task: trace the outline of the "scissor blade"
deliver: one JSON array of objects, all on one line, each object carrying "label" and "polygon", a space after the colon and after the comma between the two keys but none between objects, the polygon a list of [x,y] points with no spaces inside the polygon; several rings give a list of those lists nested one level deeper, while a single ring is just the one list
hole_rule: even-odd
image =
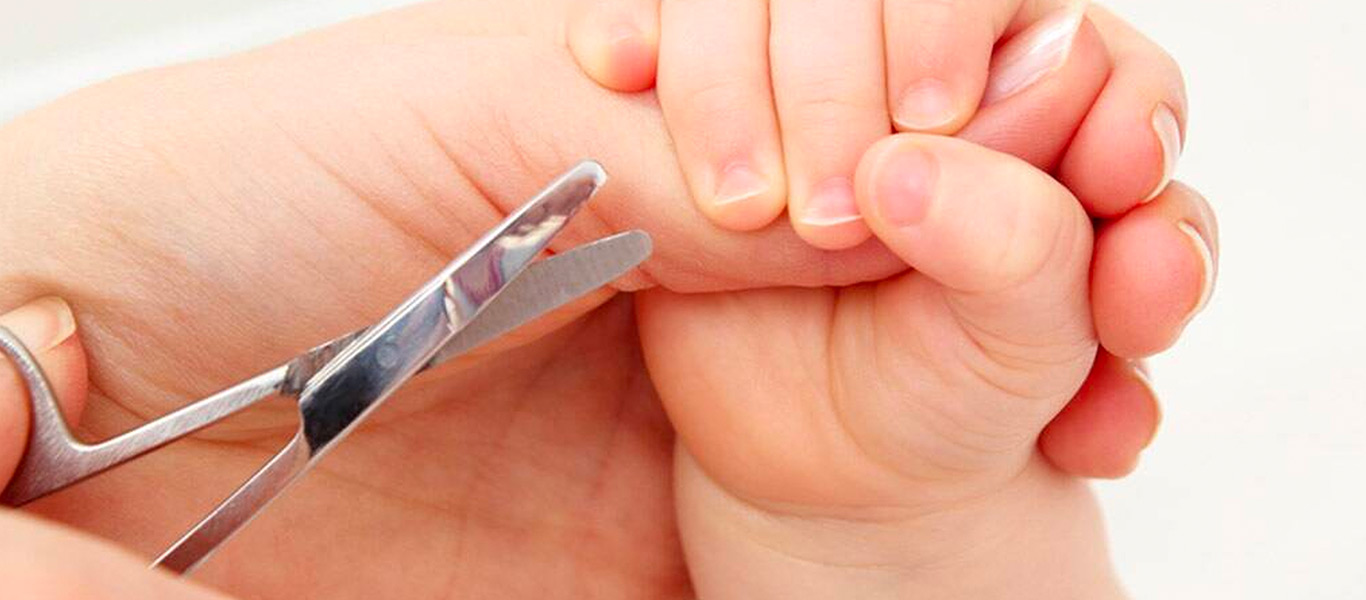
[{"label": "scissor blade", "polygon": [[514,280],[547,247],[549,242],[596,192],[606,180],[606,174],[598,163],[586,161],[579,164],[558,179],[473,246],[462,258],[457,260],[441,282],[444,287],[456,333],[465,326]]},{"label": "scissor blade", "polygon": [[346,347],[307,382],[299,401],[305,436],[315,459],[354,428],[358,423],[434,357],[453,338],[482,312],[534,261],[607,178],[599,164],[587,160],[577,165],[508,217],[397,308]]},{"label": "scissor blade", "polygon": [[427,367],[440,364],[505,334],[539,317],[551,312],[616,280],[640,264],[651,255],[652,245],[649,235],[641,231],[630,231],[604,238],[532,264],[523,274],[510,283],[501,295],[433,357]]},{"label": "scissor blade", "polygon": [[298,401],[303,427],[289,445],[162,555],[157,562],[182,572],[192,569],[309,469],[326,451],[347,434],[423,366],[522,273],[603,183],[606,175],[597,163],[581,162],[495,228],[378,323],[347,344],[306,383]]}]

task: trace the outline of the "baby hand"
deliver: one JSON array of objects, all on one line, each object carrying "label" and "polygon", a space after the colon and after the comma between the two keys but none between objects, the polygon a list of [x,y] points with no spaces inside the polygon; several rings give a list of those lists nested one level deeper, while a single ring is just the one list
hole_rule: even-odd
[{"label": "baby hand", "polygon": [[786,209],[797,232],[811,244],[826,249],[851,248],[870,235],[853,200],[852,175],[860,156],[871,144],[894,131],[951,134],[1018,156],[1059,177],[1094,217],[1113,218],[1156,196],[1169,181],[1181,148],[1186,104],[1181,75],[1166,53],[1104,10],[1075,0],[938,2],[911,0],[773,0],[747,3],[724,0],[581,0],[569,23],[569,45],[585,70],[603,85],[622,91],[645,90],[655,83],[683,170],[700,210],[720,226],[738,231],[763,228]]},{"label": "baby hand", "polygon": [[[680,531],[699,598],[1109,598],[1123,596],[1109,566],[1099,512],[1084,483],[1051,467],[1037,444],[1042,431],[1084,384],[1096,356],[1097,344],[1087,289],[1093,242],[1091,222],[1072,194],[1047,175],[1022,161],[952,138],[900,134],[874,146],[859,167],[853,183],[859,208],[876,237],[913,269],[884,281],[835,289],[782,288],[704,295],[649,291],[638,300],[641,340],[653,380],[680,438],[674,473]],[[1202,199],[1175,185],[1152,206],[1172,214],[1205,215]],[[1114,383],[1141,388],[1141,377],[1132,371]],[[1192,217],[1200,235],[1211,236],[1212,222]]]},{"label": "baby hand", "polygon": [[[1196,235],[1191,221],[1214,222],[1208,212],[1193,216],[1145,204],[1166,188],[1180,150],[1185,106],[1182,78],[1173,61],[1156,45],[1103,9],[1090,7],[1081,20],[1081,7],[1065,2],[1030,3],[1008,2],[937,4],[938,19],[925,16],[928,4],[887,1],[882,10],[888,26],[858,31],[837,25],[843,21],[789,23],[780,13],[796,9],[775,0],[769,5],[773,43],[748,48],[759,56],[748,78],[734,74],[750,58],[737,50],[699,39],[729,35],[751,3],[717,4],[711,12],[693,8],[699,4],[649,0],[582,0],[570,20],[569,43],[584,69],[602,84],[624,91],[652,86],[659,55],[659,94],[683,168],[702,213],[731,230],[761,227],[786,206],[798,234],[819,247],[838,248],[864,240],[870,234],[863,214],[855,209],[840,223],[811,217],[806,183],[823,177],[852,178],[853,166],[867,146],[893,129],[894,106],[867,101],[868,91],[887,88],[881,70],[831,67],[841,53],[783,52],[782,32],[821,25],[827,33],[807,35],[813,48],[885,39],[887,68],[924,74],[927,68],[894,57],[909,46],[893,43],[899,13],[909,11],[918,27],[936,24],[951,31],[925,33],[912,48],[917,57],[947,56],[928,77],[975,90],[984,100],[956,136],[1019,158],[1054,175],[1070,189],[1098,225],[1090,294],[1101,350],[1086,386],[1044,434],[1041,446],[1054,465],[1073,475],[1116,478],[1129,472],[1157,427],[1158,413],[1152,389],[1133,384],[1143,368],[1137,361],[1169,347],[1210,296],[1217,262],[1210,239]],[[730,156],[756,149],[757,155],[783,157],[774,188],[727,203],[708,190]],[[982,17],[992,9],[1013,15],[998,47],[979,48],[953,26],[969,13]],[[785,103],[783,97],[807,97],[812,86],[797,85],[785,92],[781,82],[823,78],[842,84],[828,87],[826,101]],[[953,70],[965,66],[959,53],[992,55],[984,78]],[[861,128],[856,124],[880,120],[882,126]],[[823,2],[806,2],[800,10],[812,10]],[[769,119],[742,117],[750,114],[772,115]],[[891,72],[893,82],[909,78]]]}]

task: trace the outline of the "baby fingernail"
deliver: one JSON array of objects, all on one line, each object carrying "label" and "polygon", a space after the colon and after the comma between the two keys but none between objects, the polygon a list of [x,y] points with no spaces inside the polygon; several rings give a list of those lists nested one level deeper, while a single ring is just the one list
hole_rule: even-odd
[{"label": "baby fingernail", "polygon": [[926,150],[912,145],[900,149],[884,163],[874,175],[874,201],[881,218],[895,227],[909,227],[917,225],[924,221],[930,211],[938,176],[938,164],[936,158]]},{"label": "baby fingernail", "polygon": [[1063,66],[1066,62],[1085,15],[1085,2],[1077,2],[1042,19],[1007,42],[993,57],[987,87],[983,99],[983,105],[994,103],[1019,93]]},{"label": "baby fingernail", "polygon": [[643,31],[633,23],[624,22],[613,25],[609,30],[607,44],[609,50],[609,64],[623,72],[628,70],[652,59],[655,53],[654,46]]},{"label": "baby fingernail", "polygon": [[631,22],[618,22],[610,27],[608,37],[608,44],[614,46],[624,43],[633,43],[642,38],[641,30]]},{"label": "baby fingernail", "polygon": [[1155,417],[1153,421],[1153,426],[1147,440],[1143,445],[1144,450],[1150,446],[1155,439],[1160,427],[1162,416],[1161,406],[1155,389],[1153,385],[1150,372],[1142,361],[1136,361],[1131,363],[1133,379],[1141,385],[1147,397],[1152,404]]},{"label": "baby fingernail", "polygon": [[829,180],[817,187],[801,219],[806,224],[819,227],[829,227],[857,221],[861,218],[855,199],[852,183],[848,178],[838,177]]},{"label": "baby fingernail", "polygon": [[722,173],[715,194],[714,202],[716,206],[722,206],[741,203],[762,195],[770,189],[770,182],[746,163],[737,163],[729,166]]},{"label": "baby fingernail", "polygon": [[1183,143],[1180,124],[1173,110],[1167,104],[1159,104],[1152,114],[1152,127],[1162,151],[1162,173],[1159,182],[1149,195],[1145,198],[1144,203],[1150,201],[1162,193],[1173,178],[1182,149]]},{"label": "baby fingernail", "polygon": [[956,120],[957,113],[951,92],[947,85],[940,80],[927,78],[913,84],[904,91],[893,115],[894,120],[899,129],[906,131],[926,131],[938,129]]},{"label": "baby fingernail", "polygon": [[1186,322],[1190,321],[1206,307],[1211,299],[1215,283],[1215,264],[1211,247],[1196,228],[1188,222],[1183,221],[1177,224],[1177,228],[1190,239],[1201,264],[1202,276],[1200,292],[1197,301],[1186,317]]},{"label": "baby fingernail", "polygon": [[5,314],[0,316],[0,325],[8,329],[26,345],[30,351],[36,354],[48,351],[69,339],[76,332],[76,321],[70,308],[64,300],[56,297],[43,297],[30,302]]}]

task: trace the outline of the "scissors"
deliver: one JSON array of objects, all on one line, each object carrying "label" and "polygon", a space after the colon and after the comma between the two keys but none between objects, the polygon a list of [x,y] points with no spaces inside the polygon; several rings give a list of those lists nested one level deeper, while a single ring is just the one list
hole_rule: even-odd
[{"label": "scissors", "polygon": [[651,253],[651,238],[641,230],[606,237],[540,261],[535,260],[604,183],[607,175],[599,164],[587,160],[572,168],[499,224],[376,324],[327,342],[275,368],[101,443],[88,444],[76,439],[62,415],[46,377],[29,351],[9,332],[0,327],[0,348],[12,358],[29,390],[33,425],[25,454],[2,499],[8,504],[22,505],[169,444],[272,396],[295,398],[301,423],[293,438],[259,470],[152,563],[181,574],[191,572],[315,464],[401,386],[419,372],[453,358],[615,280],[644,261]]}]

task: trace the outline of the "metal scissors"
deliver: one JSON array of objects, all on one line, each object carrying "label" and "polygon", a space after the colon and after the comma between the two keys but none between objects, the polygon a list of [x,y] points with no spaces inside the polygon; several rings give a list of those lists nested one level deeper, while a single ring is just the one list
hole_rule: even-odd
[{"label": "metal scissors", "polygon": [[323,344],[278,367],[103,442],[88,444],[78,440],[65,422],[45,376],[29,351],[11,334],[0,327],[0,348],[13,359],[29,390],[33,425],[25,454],[2,499],[17,506],[66,487],[184,437],[269,397],[295,397],[301,424],[292,439],[259,470],[152,563],[183,574],[192,570],[283,492],[416,373],[461,354],[611,282],[644,261],[651,253],[651,239],[639,230],[612,235],[540,261],[534,261],[607,179],[599,164],[587,160],[571,169],[498,225],[376,324]]}]

